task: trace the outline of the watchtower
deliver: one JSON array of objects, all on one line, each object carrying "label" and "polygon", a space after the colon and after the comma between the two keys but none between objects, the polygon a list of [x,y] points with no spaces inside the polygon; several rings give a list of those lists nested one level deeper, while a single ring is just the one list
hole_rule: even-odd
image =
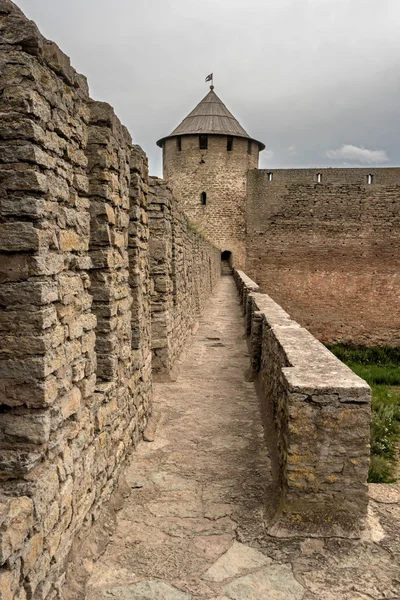
[{"label": "watchtower", "polygon": [[249,170],[258,168],[259,152],[265,148],[264,144],[251,138],[216,94],[211,84],[210,91],[196,107],[171,134],[161,139],[157,143],[163,150],[163,176],[172,186],[176,197],[182,204],[186,214],[213,243],[221,249],[225,260],[228,256],[232,265],[243,267],[245,262],[246,194],[247,174]]}]

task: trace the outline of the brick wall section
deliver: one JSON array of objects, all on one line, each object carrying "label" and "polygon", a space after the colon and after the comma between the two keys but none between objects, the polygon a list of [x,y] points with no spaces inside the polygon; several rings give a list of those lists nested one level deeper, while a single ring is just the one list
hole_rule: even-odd
[{"label": "brick wall section", "polygon": [[153,372],[168,375],[171,371],[184,346],[213,287],[220,277],[221,266],[220,251],[197,232],[173,197],[171,188],[165,181],[151,177],[149,193],[149,213],[151,274],[153,286],[152,299],[152,330]]},{"label": "brick wall section", "polygon": [[[248,169],[255,169],[258,165],[259,150],[256,142],[252,142],[252,153],[248,154],[248,139],[234,138],[232,151],[227,152],[227,137],[223,135],[208,135],[208,150],[199,150],[199,135],[186,135],[181,138],[181,151],[178,150],[176,138],[167,139],[164,144],[163,153],[163,176],[171,184],[175,197],[179,201],[190,220],[195,223],[210,241],[223,251],[227,250],[232,252],[233,263],[244,268],[245,251],[246,183]],[[207,193],[207,204],[203,206],[201,200],[201,192]]]},{"label": "brick wall section", "polygon": [[276,483],[280,496],[270,512],[269,533],[280,536],[315,535],[358,536],[366,512],[368,500],[366,484],[369,462],[370,408],[370,390],[368,385],[335,357],[306,330],[290,318],[288,314],[268,296],[257,292],[257,287],[242,271],[235,271],[235,278],[243,304],[250,336],[251,363],[256,387],[260,398],[262,415]]},{"label": "brick wall section", "polygon": [[[399,208],[400,186],[400,168],[395,168],[367,169],[275,170],[271,182],[267,171],[250,171],[248,179],[247,229],[247,253],[246,272],[270,295],[318,338],[325,342],[337,341],[364,344],[400,345],[400,309],[398,301],[398,291],[400,284],[400,217]],[[370,186],[366,181],[370,172],[374,178]],[[322,182],[317,184],[317,172],[322,174]]]},{"label": "brick wall section", "polygon": [[148,229],[146,213],[147,161],[137,146],[131,151],[130,136],[107,104],[89,101],[86,79],[72,70],[68,58],[52,43],[44,39],[33,24],[9,0],[0,0],[0,109],[2,116],[0,127],[0,563],[0,597],[5,600],[52,600],[60,595],[68,551],[77,532],[92,521],[111,494],[123,464],[144,428],[151,403],[150,290],[148,254]]}]

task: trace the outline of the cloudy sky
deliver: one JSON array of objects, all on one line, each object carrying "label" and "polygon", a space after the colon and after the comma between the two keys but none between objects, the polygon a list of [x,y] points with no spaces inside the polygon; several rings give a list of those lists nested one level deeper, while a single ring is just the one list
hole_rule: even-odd
[{"label": "cloudy sky", "polygon": [[112,104],[121,120],[129,129],[135,142],[141,145],[149,156],[151,173],[161,175],[161,151],[155,144],[157,139],[169,133],[194,107],[208,91],[205,76],[214,71],[216,92],[251,135],[266,143],[267,149],[262,155],[260,167],[273,167],[400,165],[400,0],[17,0],[17,4],[36,22],[44,35],[53,40],[70,56],[73,66],[88,77],[92,97]]}]

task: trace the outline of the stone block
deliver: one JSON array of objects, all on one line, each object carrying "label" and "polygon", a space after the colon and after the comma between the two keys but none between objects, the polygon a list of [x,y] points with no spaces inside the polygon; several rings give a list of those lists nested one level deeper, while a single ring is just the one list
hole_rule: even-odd
[{"label": "stone block", "polygon": [[28,255],[14,254],[0,254],[0,284],[27,280],[30,272],[30,264]]},{"label": "stone block", "polygon": [[26,574],[30,572],[33,569],[43,550],[43,544],[44,536],[43,531],[35,534],[31,537],[27,543],[24,551],[22,555],[23,573]]},{"label": "stone block", "polygon": [[32,500],[26,497],[16,498],[10,498],[0,497],[0,565],[3,565],[10,556],[21,549],[26,539],[33,524],[33,504]]},{"label": "stone block", "polygon": [[65,420],[78,411],[81,401],[81,392],[78,387],[74,387],[66,394],[61,398],[60,403],[62,416]]},{"label": "stone block", "polygon": [[43,451],[31,451],[19,449],[8,450],[2,449],[0,456],[0,479],[13,479],[17,477],[21,477],[32,471],[41,461],[43,457]]},{"label": "stone block", "polygon": [[32,223],[18,222],[0,224],[0,251],[5,252],[22,252],[35,251],[40,248],[43,237],[43,232],[35,228]]},{"label": "stone block", "polygon": [[30,282],[20,282],[4,284],[0,286],[0,305],[9,307],[15,305],[37,305],[42,306],[58,300],[58,292],[56,283],[52,281],[42,281],[36,282],[34,281]]},{"label": "stone block", "polygon": [[50,415],[48,411],[32,411],[25,414],[12,413],[8,412],[2,414],[0,426],[0,430],[7,439],[12,440],[16,443],[43,444],[49,440],[50,432]]},{"label": "stone block", "polygon": [[69,230],[61,231],[59,235],[59,242],[60,250],[65,252],[82,251],[88,251],[88,239],[75,231],[71,229]]},{"label": "stone block", "polygon": [[19,577],[19,573],[15,570],[11,571],[0,571],[0,598],[3,600],[15,600],[15,595],[17,591]]}]

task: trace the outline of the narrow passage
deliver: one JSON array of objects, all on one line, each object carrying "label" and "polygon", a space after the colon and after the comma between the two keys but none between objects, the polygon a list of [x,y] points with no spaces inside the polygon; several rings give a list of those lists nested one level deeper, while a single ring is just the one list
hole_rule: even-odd
[{"label": "narrow passage", "polygon": [[362,600],[400,597],[399,566],[396,557],[400,556],[398,526],[399,485],[371,484],[370,525],[360,540],[318,539],[276,539],[266,535],[263,525],[263,510],[265,490],[271,483],[257,400],[252,383],[247,383],[243,377],[249,363],[242,314],[232,276],[223,276],[200,320],[200,325],[176,382],[155,385],[156,410],[162,415],[154,443],[141,443],[126,472],[130,493],[122,510],[117,513],[117,525],[109,545],[100,560],[95,563],[87,588],[86,600]]},{"label": "narrow passage", "polygon": [[[266,452],[258,405],[253,384],[245,381],[244,374],[250,363],[244,333],[243,319],[233,278],[227,275],[221,279],[200,320],[200,325],[176,382],[155,385],[155,408],[161,415],[155,442],[141,444],[125,474],[132,491],[118,517],[117,528],[105,553],[95,566],[88,588],[88,600],[105,598],[157,600],[182,600],[224,597],[238,599],[243,597],[238,589],[239,577],[253,572],[261,573],[270,559],[255,549],[257,539],[263,535],[263,510],[265,486],[269,476],[269,462]],[[291,588],[298,583],[288,576],[287,585]]]}]

